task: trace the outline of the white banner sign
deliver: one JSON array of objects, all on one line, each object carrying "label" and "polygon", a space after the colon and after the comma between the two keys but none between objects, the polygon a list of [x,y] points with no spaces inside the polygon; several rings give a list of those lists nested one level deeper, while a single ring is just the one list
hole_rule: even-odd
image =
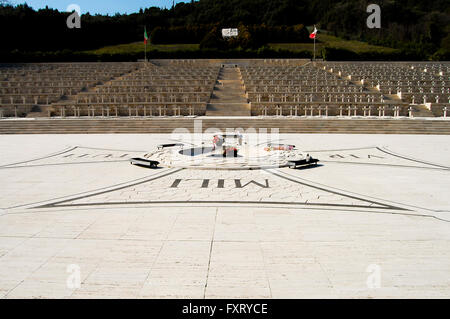
[{"label": "white banner sign", "polygon": [[236,28],[232,29],[222,29],[222,33],[223,37],[237,37],[238,35],[238,29],[234,29]]}]

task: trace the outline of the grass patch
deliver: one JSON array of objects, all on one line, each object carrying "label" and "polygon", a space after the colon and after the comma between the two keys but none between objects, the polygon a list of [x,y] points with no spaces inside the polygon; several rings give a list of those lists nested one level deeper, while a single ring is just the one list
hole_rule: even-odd
[{"label": "grass patch", "polygon": [[[319,55],[322,48],[327,47],[349,50],[358,53],[376,52],[383,53],[392,53],[398,51],[398,50],[391,48],[373,45],[363,42],[351,40],[345,40],[331,35],[325,34],[318,34],[318,40],[316,43],[316,54]],[[312,39],[310,43],[270,43],[268,46],[274,49],[280,49],[287,50],[295,52],[302,51],[308,51],[312,53],[314,49],[314,44]]]},{"label": "grass patch", "polygon": [[[316,55],[320,57],[322,48],[344,49],[359,54],[371,53],[378,54],[390,54],[398,52],[398,50],[391,48],[373,45],[363,42],[351,40],[347,40],[324,33],[320,33],[316,45]],[[144,43],[140,41],[132,43],[108,46],[93,50],[84,51],[80,53],[96,56],[117,56],[119,55],[136,57],[144,54]],[[198,55],[202,56],[203,51],[199,49],[199,44],[162,44],[158,45],[152,44],[147,44],[147,52],[151,54],[151,52],[159,52],[164,55],[172,56],[176,56],[178,52],[185,52],[189,58]],[[267,46],[273,50],[289,51],[295,54],[300,54],[301,52],[313,54],[314,45],[312,39],[310,43],[271,43]]]},{"label": "grass patch", "polygon": [[[133,42],[135,43],[124,44],[109,46],[94,50],[84,51],[83,53],[99,55],[106,54],[136,54],[140,53],[144,54],[145,50],[145,46],[143,42]],[[199,49],[199,44],[169,44],[161,45],[147,44],[147,52],[158,50],[164,52],[187,51],[194,51]]]}]

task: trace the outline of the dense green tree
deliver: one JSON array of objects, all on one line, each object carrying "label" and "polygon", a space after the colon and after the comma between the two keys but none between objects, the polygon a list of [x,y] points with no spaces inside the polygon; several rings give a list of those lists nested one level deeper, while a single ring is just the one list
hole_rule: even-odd
[{"label": "dense green tree", "polygon": [[200,48],[203,49],[224,49],[228,46],[227,45],[226,41],[222,38],[221,31],[218,27],[214,27],[202,40],[200,43]]}]

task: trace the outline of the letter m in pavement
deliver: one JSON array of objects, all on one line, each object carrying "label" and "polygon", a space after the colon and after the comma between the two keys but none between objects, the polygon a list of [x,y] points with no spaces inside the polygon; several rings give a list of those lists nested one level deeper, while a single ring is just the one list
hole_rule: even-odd
[{"label": "letter m in pavement", "polygon": [[262,188],[269,188],[269,183],[267,178],[265,181],[265,185],[264,185],[253,180],[244,185],[241,184],[241,180],[239,179],[235,179],[235,182],[236,188],[244,188],[249,185],[252,184],[254,184],[261,187]]}]

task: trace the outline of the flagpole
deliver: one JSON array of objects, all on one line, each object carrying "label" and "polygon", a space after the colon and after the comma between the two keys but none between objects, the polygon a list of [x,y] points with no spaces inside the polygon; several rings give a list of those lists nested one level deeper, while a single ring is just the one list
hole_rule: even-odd
[{"label": "flagpole", "polygon": [[315,63],[316,49],[316,39],[314,36],[314,55],[313,60]]},{"label": "flagpole", "polygon": [[146,29],[146,25],[144,28],[144,36],[145,52],[145,62],[147,62],[147,47],[148,37]]},{"label": "flagpole", "polygon": [[[315,62],[316,52],[316,39],[317,33],[314,37],[314,49],[313,62]],[[314,32],[316,28],[314,24]]]}]

